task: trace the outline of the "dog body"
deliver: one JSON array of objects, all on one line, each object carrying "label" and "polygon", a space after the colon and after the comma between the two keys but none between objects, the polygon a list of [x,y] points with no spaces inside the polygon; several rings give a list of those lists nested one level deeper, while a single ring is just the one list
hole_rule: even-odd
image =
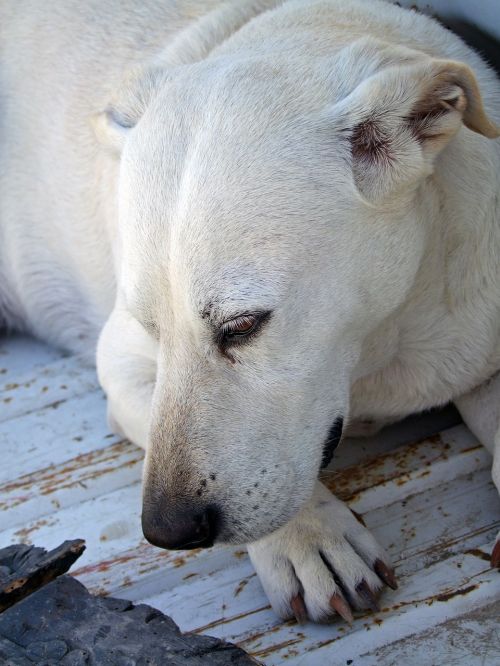
[{"label": "dog body", "polygon": [[[500,443],[500,307],[499,144],[488,139],[498,136],[500,86],[493,72],[460,40],[430,19],[376,0],[186,2],[55,2],[48,12],[29,0],[0,7],[1,72],[0,199],[0,324],[30,331],[50,342],[93,357],[99,337],[97,363],[113,426],[146,450],[143,526],[150,541],[166,547],[208,545],[214,541],[251,542],[250,554],[276,611],[286,617],[303,602],[311,618],[320,619],[333,609],[348,617],[344,599],[322,558],[336,571],[355,606],[366,602],[366,591],[393,580],[385,553],[346,508],[316,481],[332,422],[338,438],[341,422],[386,422],[454,400],[468,424],[493,453]],[[495,453],[493,478],[500,485],[500,453]]]}]

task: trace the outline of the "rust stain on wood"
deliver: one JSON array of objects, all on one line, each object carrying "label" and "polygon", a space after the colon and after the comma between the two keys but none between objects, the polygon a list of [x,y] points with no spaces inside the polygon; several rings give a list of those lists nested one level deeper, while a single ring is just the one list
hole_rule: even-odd
[{"label": "rust stain on wood", "polygon": [[18,538],[21,542],[30,544],[31,542],[29,535],[36,531],[42,527],[51,524],[48,519],[39,519],[29,527],[21,528],[14,532],[14,536]]},{"label": "rust stain on wood", "polygon": [[[448,442],[443,442],[441,435],[437,434],[403,446],[352,466],[336,471],[326,470],[319,475],[325,485],[343,501],[356,499],[360,493],[392,481],[401,486],[406,483],[422,464],[429,468],[435,462],[447,460],[449,451],[451,447]],[[477,444],[467,449],[460,450],[460,454],[480,448]],[[424,471],[418,476],[421,478],[430,474],[430,470]],[[433,450],[432,454],[429,449]]]},{"label": "rust stain on wood", "polygon": [[435,597],[436,601],[443,602],[449,601],[449,600],[458,596],[463,596],[478,588],[479,586],[478,584],[474,584],[467,587],[456,590],[451,591],[448,593],[444,593],[440,594]]},{"label": "rust stain on wood", "polygon": [[[71,488],[83,482],[93,480],[121,469],[129,468],[142,463],[144,452],[127,441],[123,440],[104,449],[100,449],[79,455],[60,465],[52,465],[41,470],[19,477],[14,481],[0,485],[0,496],[17,491],[24,493],[0,503],[0,511],[12,508],[38,495],[49,495],[58,490]],[[128,454],[124,461],[118,462],[120,457]],[[96,469],[97,465],[102,467]]]},{"label": "rust stain on wood", "polygon": [[137,555],[131,554],[126,554],[108,559],[89,565],[87,565],[76,570],[71,574],[77,577],[84,574],[98,572],[103,572],[108,570],[118,564],[131,561],[137,558]]},{"label": "rust stain on wood", "polygon": [[255,657],[267,657],[276,652],[290,646],[295,645],[301,642],[301,637],[296,639],[291,639],[264,649],[255,651],[250,651],[250,654]]},{"label": "rust stain on wood", "polygon": [[205,625],[203,625],[192,630],[194,633],[198,633],[207,631],[207,630],[222,624],[226,624],[270,609],[271,607],[268,603],[267,605],[260,607],[256,609],[235,615],[227,617],[220,618],[213,621]]},{"label": "rust stain on wood", "polygon": [[479,558],[489,563],[490,563],[490,555],[476,548],[472,548],[465,551],[465,554],[469,554]]},{"label": "rust stain on wood", "polygon": [[236,588],[234,594],[235,597],[239,595],[243,590],[246,586],[250,580],[256,576],[256,574],[255,573],[250,575],[241,581],[240,582]]}]

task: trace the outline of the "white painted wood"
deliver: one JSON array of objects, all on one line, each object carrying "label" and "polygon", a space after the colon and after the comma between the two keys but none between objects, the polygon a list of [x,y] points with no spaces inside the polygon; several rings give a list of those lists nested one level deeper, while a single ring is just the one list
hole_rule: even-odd
[{"label": "white painted wood", "polygon": [[17,526],[26,526],[28,520],[32,524],[54,510],[62,509],[110,493],[114,490],[140,482],[144,452],[126,441],[120,441],[96,450],[79,454],[71,459],[19,477],[13,481],[7,481],[0,485],[0,511],[5,512],[0,523],[2,529]]},{"label": "white painted wood", "polygon": [[17,375],[9,381],[2,382],[4,378],[0,376],[0,421],[5,421],[46,407],[92,391],[96,391],[98,384],[95,370],[83,361],[73,357],[74,358],[64,358]]},{"label": "white painted wood", "polygon": [[19,335],[0,338],[0,389],[5,383],[14,382],[22,376],[35,370],[39,370],[44,366],[64,357],[64,354],[33,339]]},{"label": "white painted wood", "polygon": [[[246,553],[241,547],[167,553],[145,543],[140,528],[140,482],[143,451],[109,434],[105,419],[105,403],[92,371],[75,358],[65,358],[25,339],[0,341],[0,366],[7,370],[0,378],[0,396],[13,398],[0,406],[0,547],[21,540],[51,548],[67,538],[84,537],[88,548],[74,568],[74,574],[94,591],[150,603],[171,615],[184,630],[200,631],[238,642],[264,664],[330,665],[393,664],[403,655],[406,663],[448,664],[442,635],[456,642],[466,627],[471,627],[464,660],[455,651],[453,658],[465,666],[491,662],[492,648],[483,649],[489,613],[500,615],[500,573],[490,570],[487,559],[500,523],[500,501],[490,478],[490,457],[463,425],[449,427],[436,435],[436,430],[455,422],[456,414],[440,414],[406,422],[368,440],[345,441],[326,477],[328,484],[349,501],[386,546],[397,568],[401,589],[384,591],[380,613],[358,614],[351,628],[339,621],[323,626],[282,623],[273,615]],[[411,647],[417,641],[427,660],[411,662]],[[473,618],[481,612],[482,624]]]},{"label": "white painted wood", "polygon": [[0,483],[10,479],[58,464],[82,454],[102,448],[117,442],[120,438],[110,434],[105,417],[105,400],[101,391],[96,391],[29,413],[24,416],[0,422],[0,445],[6,464],[0,467]]}]

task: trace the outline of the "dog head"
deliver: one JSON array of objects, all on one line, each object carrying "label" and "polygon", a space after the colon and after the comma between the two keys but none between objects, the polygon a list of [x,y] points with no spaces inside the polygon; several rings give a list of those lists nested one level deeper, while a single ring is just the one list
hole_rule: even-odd
[{"label": "dog head", "polygon": [[364,40],[332,57],[270,58],[221,54],[200,63],[141,74],[99,122],[98,131],[119,158],[120,299],[158,344],[158,369],[144,477],[144,530],[150,541],[170,548],[256,540],[286,523],[309,500],[318,472],[349,413],[349,392],[358,368],[363,341],[407,299],[427,243],[432,204],[419,194],[444,147],[459,132],[498,136],[498,131],[485,115],[474,76],[467,66]]}]

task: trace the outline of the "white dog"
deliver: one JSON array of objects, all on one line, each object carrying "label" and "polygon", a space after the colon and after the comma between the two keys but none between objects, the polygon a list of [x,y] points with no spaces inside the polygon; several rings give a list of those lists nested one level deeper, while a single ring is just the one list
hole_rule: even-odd
[{"label": "white dog", "polygon": [[[110,422],[145,450],[143,529],[150,542],[169,549],[208,546],[215,542],[250,543],[249,552],[276,612],[319,620],[335,611],[350,619],[351,607],[371,605],[382,583],[397,584],[384,551],[344,505],[317,481],[319,468],[329,460],[345,423],[367,420],[386,422],[453,400],[470,427],[494,455],[493,478],[500,488],[500,374],[500,240],[500,145],[490,140],[499,136],[500,85],[491,70],[456,37],[430,19],[379,0],[101,0],[3,1],[0,11],[0,179],[0,322],[75,351],[96,352],[99,377],[109,401]],[[491,562],[500,565],[499,541]]]}]

